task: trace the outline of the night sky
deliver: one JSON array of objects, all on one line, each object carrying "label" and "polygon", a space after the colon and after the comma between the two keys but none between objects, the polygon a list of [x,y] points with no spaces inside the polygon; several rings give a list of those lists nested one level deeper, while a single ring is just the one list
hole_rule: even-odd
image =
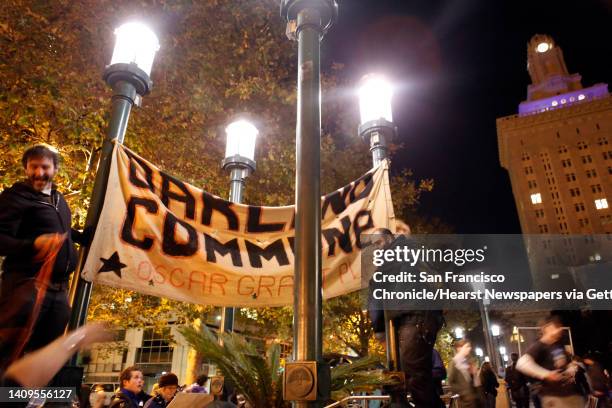
[{"label": "night sky", "polygon": [[394,170],[411,167],[417,177],[435,178],[435,191],[424,195],[420,209],[423,214],[439,217],[460,233],[521,233],[507,172],[499,166],[495,118],[517,113],[519,103],[524,100],[530,79],[526,67],[526,44],[535,33],[549,34],[562,49],[570,73],[581,73],[585,87],[602,82],[611,83],[612,0],[548,1],[455,0],[447,1],[421,0],[345,0],[340,3],[339,19],[322,43],[323,69],[332,62],[344,62],[346,73],[356,81],[365,73],[376,71],[390,75],[398,88],[394,102],[394,120],[399,127],[399,141],[405,145],[392,164]]}]

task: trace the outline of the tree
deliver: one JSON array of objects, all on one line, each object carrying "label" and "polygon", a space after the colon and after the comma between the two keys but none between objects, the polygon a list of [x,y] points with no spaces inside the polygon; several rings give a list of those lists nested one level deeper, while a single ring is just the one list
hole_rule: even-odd
[{"label": "tree", "polygon": [[[260,134],[256,154],[258,170],[249,180],[245,201],[252,204],[285,205],[294,202],[296,45],[285,38],[284,21],[278,16],[278,0],[214,0],[202,2],[187,0],[150,0],[118,2],[107,0],[37,2],[25,0],[6,0],[0,12],[0,148],[0,188],[7,187],[21,176],[20,156],[26,146],[43,141],[58,147],[64,161],[56,183],[65,194],[75,215],[75,228],[83,226],[95,175],[97,158],[108,117],[111,92],[101,79],[102,68],[110,61],[114,29],[127,15],[151,22],[160,36],[161,48],[155,59],[152,74],[154,85],[152,93],[143,99],[143,107],[133,112],[126,137],[126,145],[167,171],[184,180],[221,196],[228,196],[228,181],[219,164],[224,152],[224,127],[232,115],[246,111],[258,119]],[[356,100],[344,95],[339,89],[353,86],[344,76],[341,64],[324,67],[323,86],[322,191],[329,192],[356,178],[369,168],[371,162],[367,147],[356,137],[357,113]],[[164,299],[155,299],[127,291],[94,285],[90,318],[109,320],[124,326],[159,324],[168,320],[187,321],[205,312],[204,308]],[[400,173],[391,179],[397,214],[416,207],[420,193],[432,189],[431,180],[415,182],[409,173]],[[248,318],[250,322],[260,322],[270,337],[291,332],[288,310],[260,309]],[[269,330],[277,316],[283,323],[277,334]]]}]

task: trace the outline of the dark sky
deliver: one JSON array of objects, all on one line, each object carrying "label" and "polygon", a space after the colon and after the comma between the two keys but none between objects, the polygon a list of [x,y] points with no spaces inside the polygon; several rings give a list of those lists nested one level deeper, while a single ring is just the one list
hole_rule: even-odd
[{"label": "dark sky", "polygon": [[582,74],[584,86],[611,81],[612,0],[551,1],[451,0],[344,0],[340,5],[339,19],[322,44],[323,67],[333,61],[344,63],[347,74],[356,81],[365,73],[373,71],[384,72],[399,86],[394,102],[394,120],[399,127],[399,139],[406,147],[392,163],[394,170],[405,167],[413,169],[417,177],[434,177],[436,185],[434,191],[423,196],[421,211],[425,214],[440,217],[459,233],[519,233],[520,229],[507,172],[499,166],[495,118],[517,113],[519,103],[526,98],[526,89],[530,81],[526,68],[526,44],[535,33],[549,34],[563,50],[568,71]]}]

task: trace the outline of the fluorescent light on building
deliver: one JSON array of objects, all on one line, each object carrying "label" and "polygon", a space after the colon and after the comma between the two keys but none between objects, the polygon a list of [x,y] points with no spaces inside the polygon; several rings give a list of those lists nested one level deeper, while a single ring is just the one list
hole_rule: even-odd
[{"label": "fluorescent light on building", "polygon": [[531,198],[532,204],[538,204],[542,203],[542,198],[540,193],[534,193],[536,194],[531,194]]}]

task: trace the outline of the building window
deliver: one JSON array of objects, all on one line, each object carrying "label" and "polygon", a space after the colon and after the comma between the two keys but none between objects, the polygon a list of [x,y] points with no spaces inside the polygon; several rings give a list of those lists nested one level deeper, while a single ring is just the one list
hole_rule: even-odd
[{"label": "building window", "polygon": [[600,130],[600,127],[598,123],[596,123],[596,129],[599,130]]},{"label": "building window", "polygon": [[603,152],[603,156],[604,160],[607,160],[612,158],[612,151],[606,151],[608,152]]},{"label": "building window", "polygon": [[170,328],[168,327],[158,331],[159,330],[151,329],[144,329],[142,347],[136,349],[136,364],[147,364],[172,363],[173,348],[171,345]]},{"label": "building window", "polygon": [[539,232],[542,233],[548,233],[548,227],[545,223],[544,225],[538,225],[539,229]]},{"label": "building window", "polygon": [[522,157],[522,161],[526,161],[530,160],[530,157],[528,153],[527,152],[523,152]]},{"label": "building window", "polygon": [[580,189],[578,188],[573,188],[569,190],[572,197],[575,197],[580,196]]},{"label": "building window", "polygon": [[544,210],[540,209],[539,209],[535,211],[536,218],[540,218],[544,217]]},{"label": "building window", "polygon": [[528,182],[528,186],[531,190],[531,188],[536,188],[537,186],[537,184],[535,180],[529,180]]},{"label": "building window", "polygon": [[606,209],[608,208],[608,203],[606,198],[601,198],[603,199],[596,199],[595,202],[595,206],[597,210]]},{"label": "building window", "polygon": [[572,165],[571,160],[569,159],[566,159],[562,160],[562,166],[565,167],[571,167]]},{"label": "building window", "polygon": [[591,169],[586,171],[587,178],[593,178],[597,176],[596,170],[595,169]]},{"label": "building window", "polygon": [[566,145],[561,145],[560,147],[559,145],[559,150],[557,151],[561,154],[562,153],[567,153],[568,151],[568,149]]},{"label": "building window", "polygon": [[582,158],[582,162],[585,164],[590,163],[592,162],[592,158],[591,155],[587,155],[580,157]]},{"label": "building window", "polygon": [[541,193],[535,193],[535,194],[531,194],[531,198],[532,204],[538,204],[542,203]]},{"label": "building window", "polygon": [[584,203],[577,203],[576,202],[575,207],[576,212],[586,211],[585,210],[585,208]]},{"label": "building window", "polygon": [[[588,148],[588,146],[585,142],[581,141],[577,144],[579,150],[583,150]],[[577,127],[576,129],[577,133],[579,133],[579,129]]]},{"label": "building window", "polygon": [[602,192],[602,189],[600,184],[595,184],[597,185],[591,185],[591,188],[593,193],[597,193]]},{"label": "building window", "polygon": [[589,225],[589,219],[585,219],[587,218],[583,219],[579,219],[580,228],[581,227],[585,227]]},{"label": "building window", "polygon": [[600,137],[598,140],[598,144],[601,146],[606,145],[608,145],[608,141],[606,137]]},{"label": "building window", "polygon": [[575,181],[576,181],[576,177],[575,173],[570,173],[566,174],[566,179],[568,182]]},{"label": "building window", "polygon": [[533,168],[530,166],[528,166],[524,168],[525,170],[525,174],[532,174],[533,172]]}]

